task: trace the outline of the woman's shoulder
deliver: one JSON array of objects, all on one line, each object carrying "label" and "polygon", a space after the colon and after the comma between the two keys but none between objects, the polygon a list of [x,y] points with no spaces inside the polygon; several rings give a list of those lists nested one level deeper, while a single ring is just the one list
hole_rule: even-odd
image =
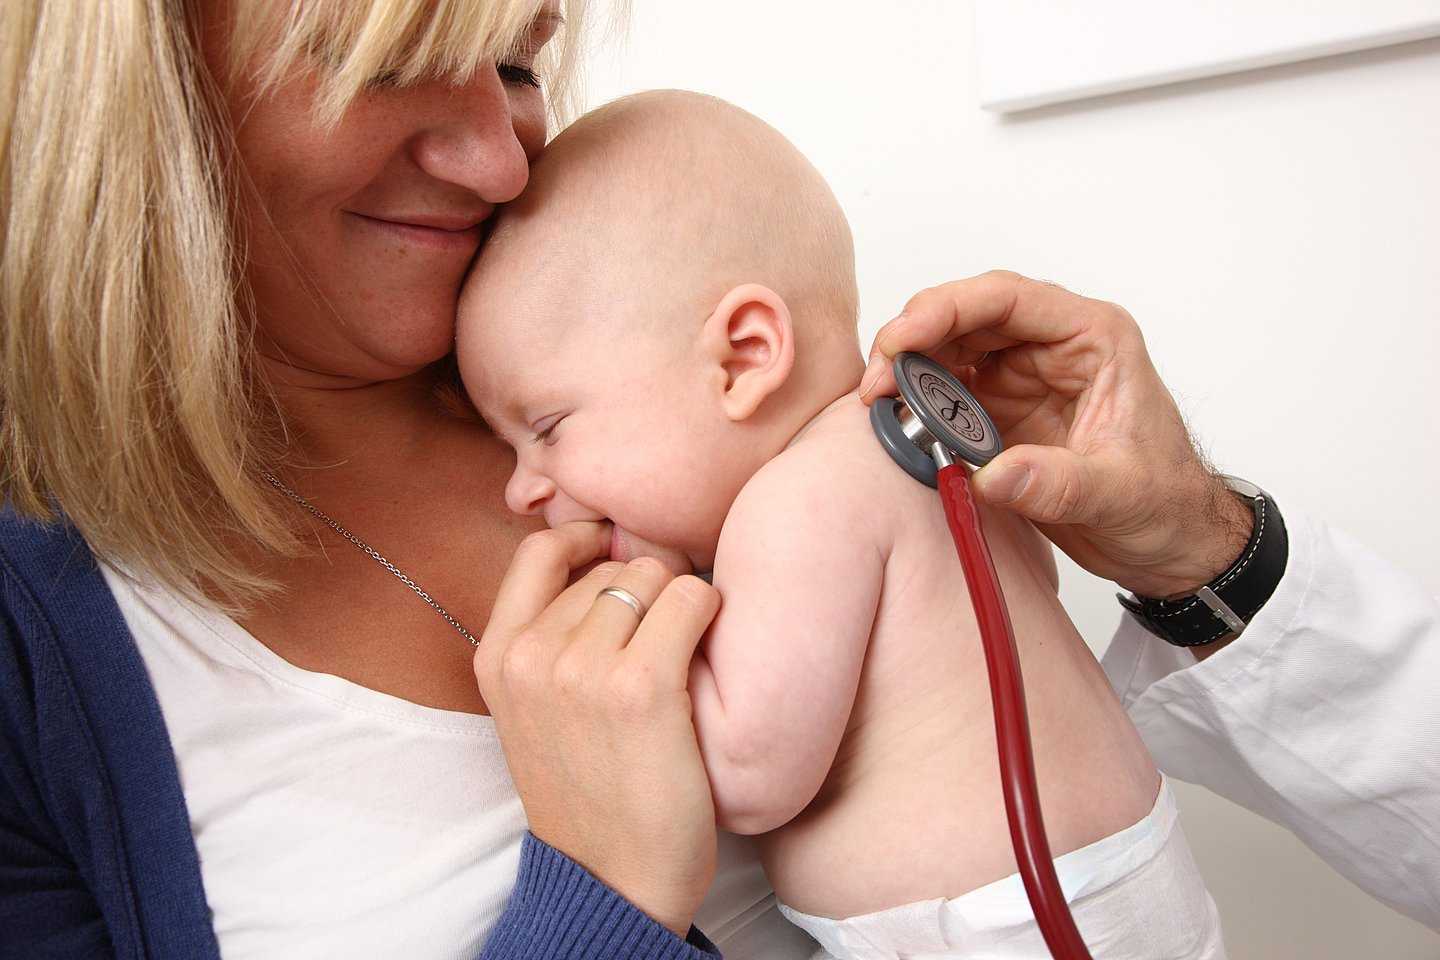
[{"label": "woman's shoulder", "polygon": [[[38,906],[26,933],[37,943],[73,942],[81,923],[118,953],[140,953],[140,935],[159,957],[218,958],[169,737],[144,666],[99,564],[78,533],[62,518],[46,523],[19,515],[7,504],[0,508],[0,777],[15,787],[3,806],[4,842],[26,843],[49,858],[28,865],[45,883],[21,870],[0,896],[23,889]],[[165,929],[135,910],[146,901],[167,903]],[[115,923],[94,924],[94,917],[102,914]],[[0,940],[14,932],[0,923]]]},{"label": "woman's shoulder", "polygon": [[77,531],[60,516],[50,522],[20,515],[7,503],[0,510],[0,636],[0,669],[16,682],[23,682],[39,708],[42,702],[79,708],[88,716],[97,716],[96,709],[109,703],[132,680],[143,681],[145,674],[122,614],[99,563]]},{"label": "woman's shoulder", "polygon": [[113,603],[96,559],[76,530],[60,515],[49,521],[20,515],[8,501],[0,509],[0,566],[6,586],[0,601],[8,609],[18,605],[56,609],[57,614],[107,600]]}]

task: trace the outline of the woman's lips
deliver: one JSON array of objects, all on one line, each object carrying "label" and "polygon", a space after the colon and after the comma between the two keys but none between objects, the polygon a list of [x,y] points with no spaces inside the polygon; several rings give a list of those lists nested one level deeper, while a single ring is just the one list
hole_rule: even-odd
[{"label": "woman's lips", "polygon": [[376,217],[355,213],[355,217],[386,235],[401,240],[445,248],[462,248],[472,251],[477,248],[482,238],[483,220],[460,219],[414,219],[402,220]]}]

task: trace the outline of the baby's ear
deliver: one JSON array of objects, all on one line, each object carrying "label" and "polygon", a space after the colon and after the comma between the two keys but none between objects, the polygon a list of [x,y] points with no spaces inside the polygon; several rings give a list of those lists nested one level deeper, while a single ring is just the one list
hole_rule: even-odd
[{"label": "baby's ear", "polygon": [[759,284],[748,283],[734,287],[725,294],[705,322],[704,337],[706,348],[726,373],[722,403],[729,420],[740,422],[752,416],[765,399],[784,385],[793,367],[794,341],[791,315],[783,299],[773,291]]}]

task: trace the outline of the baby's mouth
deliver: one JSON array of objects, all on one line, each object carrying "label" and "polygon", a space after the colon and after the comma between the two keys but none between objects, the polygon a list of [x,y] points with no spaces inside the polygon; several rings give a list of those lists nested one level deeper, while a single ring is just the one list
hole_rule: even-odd
[{"label": "baby's mouth", "polygon": [[628,534],[617,524],[612,523],[612,533],[610,545],[610,559],[615,561],[626,562],[631,558]]},{"label": "baby's mouth", "polygon": [[612,521],[612,532],[610,548],[610,559],[624,563],[629,562],[640,557],[651,557],[658,560],[678,576],[691,573],[693,568],[687,556],[678,549],[653,544],[631,533]]}]

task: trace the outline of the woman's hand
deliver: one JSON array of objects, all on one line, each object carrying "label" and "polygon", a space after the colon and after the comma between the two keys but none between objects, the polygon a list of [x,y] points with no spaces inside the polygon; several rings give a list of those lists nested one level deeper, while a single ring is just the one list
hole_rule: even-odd
[{"label": "woman's hand", "polygon": [[1222,572],[1242,553],[1253,523],[1253,511],[1223,486],[1194,447],[1178,409],[1153,366],[1137,324],[1123,308],[1014,274],[998,271],[924,290],[878,332],[860,392],[867,401],[896,390],[890,359],[903,350],[927,353],[957,372],[994,420],[1009,448],[973,476],[980,499],[1029,518],[1082,567],[1144,596],[1163,598],[1190,594]]},{"label": "woman's hand", "polygon": [[[626,565],[605,562],[567,587],[573,571],[608,555],[609,525],[576,522],[531,535],[521,545],[504,580],[474,660],[480,690],[493,715],[511,772],[535,836],[571,857],[649,916],[684,938],[713,877],[717,855],[713,801],[696,740],[687,685],[689,666],[699,640],[719,607],[719,593],[697,577],[675,577],[660,562],[641,558]],[[611,585],[629,592],[642,603],[643,618],[622,600],[597,594]]]}]

